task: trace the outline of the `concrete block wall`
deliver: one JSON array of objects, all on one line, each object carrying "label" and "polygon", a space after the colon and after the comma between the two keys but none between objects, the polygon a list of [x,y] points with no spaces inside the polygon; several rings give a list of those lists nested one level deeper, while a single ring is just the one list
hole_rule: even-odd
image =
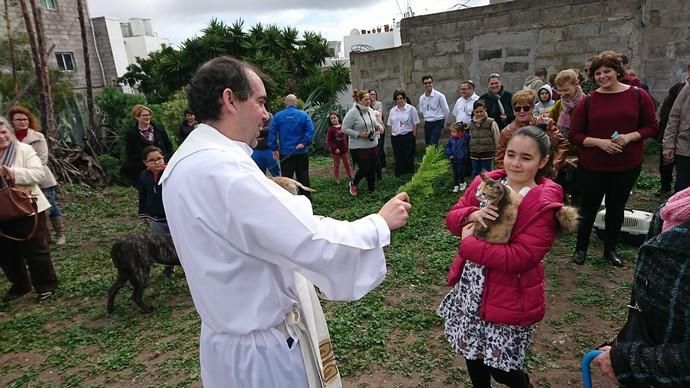
[{"label": "concrete block wall", "polygon": [[611,49],[627,54],[631,59],[631,66],[649,87],[656,99],[662,99],[670,86],[685,77],[690,56],[690,7],[687,0],[554,0],[547,2],[539,0],[517,0],[510,2],[402,19],[401,24],[402,47],[392,49],[351,54],[353,87],[374,84],[379,85],[379,98],[388,103],[395,87],[388,87],[384,80],[399,80],[415,104],[422,91],[421,76],[426,73],[433,73],[435,88],[445,94],[451,107],[459,96],[459,82],[464,79],[472,79],[477,86],[477,94],[486,92],[487,76],[493,72],[501,73],[506,90],[514,91],[521,88],[526,77],[532,74],[536,68],[545,67],[550,74],[569,67],[581,68],[586,59],[602,50]]},{"label": "concrete block wall", "polygon": [[[56,52],[72,52],[74,59],[75,71],[69,72],[75,89],[85,89],[86,84],[83,57],[83,50],[76,1],[56,1],[57,10],[42,9],[44,31],[46,38],[46,49],[50,50],[51,46],[56,45],[47,57],[49,67],[57,68]],[[97,57],[89,20],[88,9],[84,3],[87,28],[87,39],[89,47],[93,88],[99,89],[105,85]],[[16,1],[10,1],[9,13],[13,31],[27,33],[19,5]],[[4,37],[7,33],[4,18],[2,17],[0,33]]]}]

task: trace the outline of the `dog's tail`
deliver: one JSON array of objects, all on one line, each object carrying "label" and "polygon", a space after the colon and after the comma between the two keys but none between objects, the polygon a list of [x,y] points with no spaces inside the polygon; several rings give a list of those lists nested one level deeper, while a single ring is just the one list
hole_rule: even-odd
[{"label": "dog's tail", "polygon": [[295,180],[295,184],[301,189],[308,192],[316,192],[316,190],[312,188],[302,185],[300,182],[296,181]]},{"label": "dog's tail", "polygon": [[576,208],[569,206],[564,206],[556,212],[556,215],[558,223],[558,229],[559,233],[573,233],[577,231],[578,223],[578,212]]}]

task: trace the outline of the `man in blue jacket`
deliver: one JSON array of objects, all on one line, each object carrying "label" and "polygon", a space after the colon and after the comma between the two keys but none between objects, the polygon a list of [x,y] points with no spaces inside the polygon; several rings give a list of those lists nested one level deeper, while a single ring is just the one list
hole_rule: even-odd
[{"label": "man in blue jacket", "polygon": [[[308,147],[312,142],[314,131],[313,123],[309,115],[296,107],[297,99],[294,94],[290,94],[285,97],[285,104],[286,108],[275,114],[269,129],[269,146],[273,153],[273,158],[280,161],[282,176],[295,179],[303,185],[308,187],[310,185],[309,172]],[[308,198],[311,193],[303,192]]]}]

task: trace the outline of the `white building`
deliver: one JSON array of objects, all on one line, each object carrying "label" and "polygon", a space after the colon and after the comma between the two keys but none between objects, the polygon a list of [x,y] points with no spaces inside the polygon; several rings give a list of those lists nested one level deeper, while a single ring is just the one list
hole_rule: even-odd
[{"label": "white building", "polygon": [[351,51],[366,51],[383,49],[401,46],[401,39],[399,26],[399,22],[391,25],[378,26],[372,29],[352,29],[349,35],[343,37],[344,45],[344,56],[348,58]]},{"label": "white building", "polygon": [[165,45],[169,45],[168,39],[161,38],[153,31],[151,19],[139,18],[132,18],[125,20],[107,17],[92,18],[93,27],[97,43],[97,48],[103,63],[104,71],[108,79],[116,79],[125,74],[129,65],[136,63],[136,58],[146,58],[151,53],[159,50]]}]

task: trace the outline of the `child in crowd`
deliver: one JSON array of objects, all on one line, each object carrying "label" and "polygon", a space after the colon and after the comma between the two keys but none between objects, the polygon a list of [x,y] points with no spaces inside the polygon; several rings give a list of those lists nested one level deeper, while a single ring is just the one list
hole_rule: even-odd
[{"label": "child in crowd", "polygon": [[473,106],[473,117],[468,129],[470,136],[470,155],[472,170],[472,176],[473,178],[483,171],[491,171],[493,162],[499,142],[500,133],[498,124],[492,118],[488,117],[485,100],[476,100]]},{"label": "child in crowd", "polygon": [[453,192],[464,191],[466,187],[466,184],[464,180],[465,173],[464,169],[469,153],[470,134],[465,131],[466,124],[457,122],[450,127],[450,137],[446,146],[445,151],[446,155],[450,157],[453,172],[454,184]]},{"label": "child in crowd", "polygon": [[[142,152],[142,156],[146,169],[141,172],[139,179],[139,207],[138,216],[142,223],[147,223],[150,229],[153,234],[168,234],[170,233],[166,218],[165,212],[162,199],[162,187],[158,183],[161,176],[166,166],[162,150],[155,146],[146,146]],[[174,271],[174,266],[166,266],[164,273],[169,277]]]},{"label": "child in crowd", "polygon": [[340,116],[335,112],[330,112],[329,117],[330,125],[327,130],[327,136],[326,140],[333,159],[333,173],[337,184],[340,183],[340,173],[339,171],[341,159],[348,177],[348,181],[352,179],[352,173],[348,155],[348,137],[341,131]]},{"label": "child in crowd", "polygon": [[555,102],[552,97],[552,87],[547,84],[538,89],[538,100],[534,108],[533,112],[533,116],[537,117],[541,115],[542,116],[547,117]]}]

